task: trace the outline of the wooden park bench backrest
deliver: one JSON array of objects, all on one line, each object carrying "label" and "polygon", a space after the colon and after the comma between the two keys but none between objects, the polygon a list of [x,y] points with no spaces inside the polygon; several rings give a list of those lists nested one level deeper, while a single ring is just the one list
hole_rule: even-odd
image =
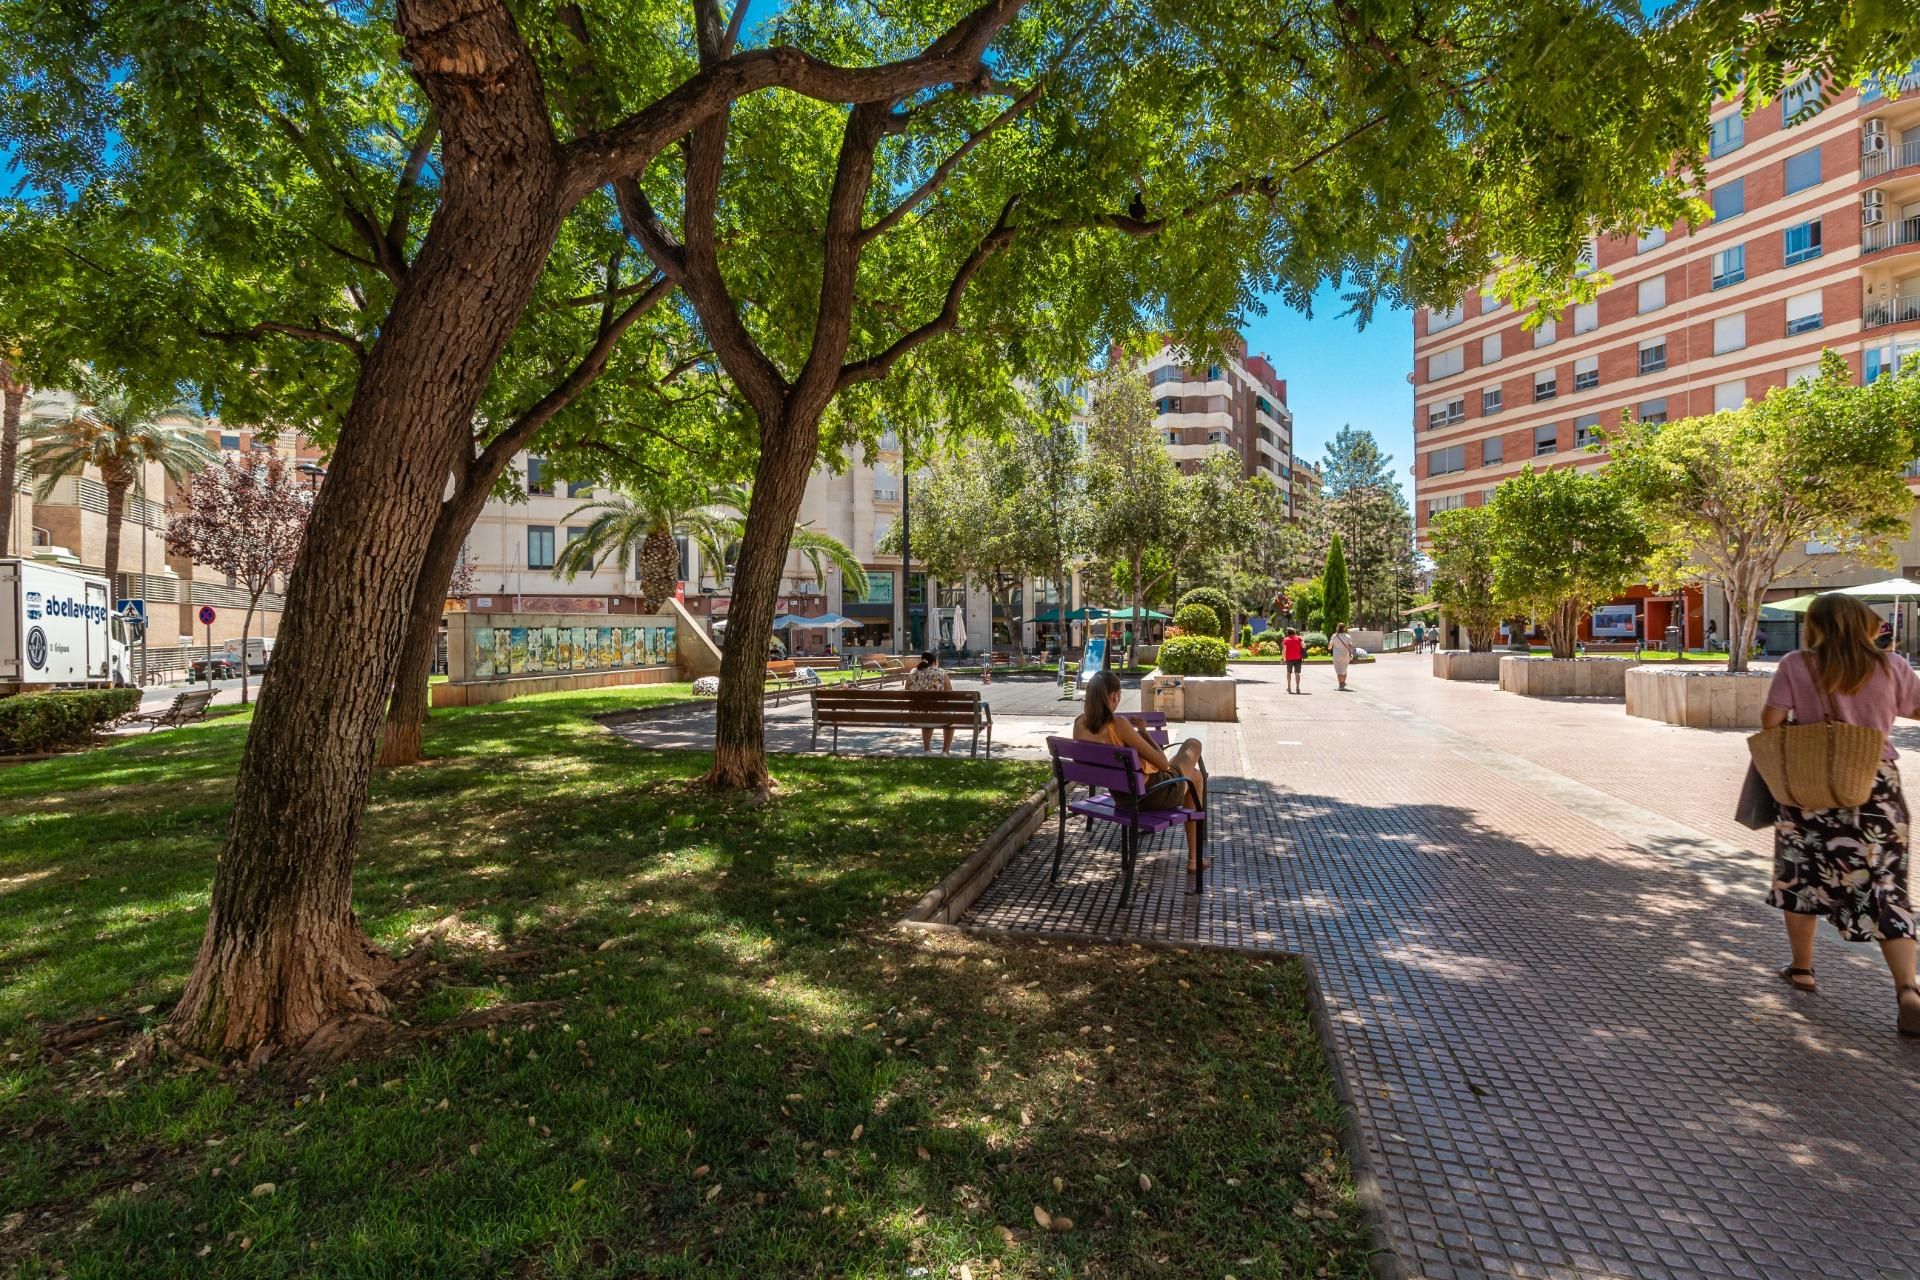
[{"label": "wooden park bench backrest", "polygon": [[1145,777],[1135,750],[1104,743],[1049,736],[1047,745],[1055,767],[1056,777],[1064,786],[1083,785],[1124,798],[1138,798],[1145,790]]},{"label": "wooden park bench backrest", "polygon": [[792,660],[775,660],[767,663],[767,672],[769,676],[785,679],[793,677],[798,665]]},{"label": "wooden park bench backrest", "polygon": [[173,723],[196,718],[203,714],[214,698],[215,690],[201,690],[179,693],[171,704],[156,717],[161,723]]},{"label": "wooden park bench backrest", "polygon": [[815,717],[823,722],[856,723],[873,726],[943,724],[959,721],[971,724],[980,718],[982,704],[978,692],[911,691],[849,688],[816,690],[812,695]]}]

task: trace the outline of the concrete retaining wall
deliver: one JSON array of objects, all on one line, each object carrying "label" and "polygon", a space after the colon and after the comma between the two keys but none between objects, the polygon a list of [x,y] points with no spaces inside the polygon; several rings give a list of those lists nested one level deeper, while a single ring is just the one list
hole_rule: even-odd
[{"label": "concrete retaining wall", "polygon": [[1432,656],[1432,673],[1436,678],[1459,681],[1479,681],[1494,682],[1500,679],[1500,665],[1503,655],[1497,652],[1454,651],[1436,651]]},{"label": "concrete retaining wall", "polygon": [[1633,659],[1591,658],[1562,659],[1508,655],[1500,658],[1498,679],[1501,690],[1534,697],[1593,697],[1624,698],[1626,672],[1642,664]]},{"label": "concrete retaining wall", "polygon": [[1627,714],[1690,727],[1759,728],[1771,672],[1730,673],[1717,670],[1700,671],[1662,665],[1646,665],[1627,672],[1624,687]]},{"label": "concrete retaining wall", "polygon": [[492,704],[521,696],[576,690],[675,682],[682,677],[674,667],[650,667],[646,668],[517,677],[495,680],[434,684],[430,690],[430,704],[435,708]]},{"label": "concrete retaining wall", "polygon": [[1169,713],[1169,720],[1237,721],[1237,683],[1233,677],[1167,676],[1156,670],[1142,679],[1140,710],[1161,709],[1155,692],[1162,682],[1179,681],[1181,689],[1181,706]]}]

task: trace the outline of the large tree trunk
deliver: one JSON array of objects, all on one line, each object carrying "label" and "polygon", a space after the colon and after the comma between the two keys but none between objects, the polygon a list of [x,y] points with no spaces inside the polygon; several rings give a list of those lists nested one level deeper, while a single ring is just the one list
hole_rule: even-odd
[{"label": "large tree trunk", "polygon": [[770,790],[763,731],[763,692],[766,669],[765,636],[769,636],[788,548],[817,448],[817,416],[812,421],[762,425],[762,450],[751,489],[751,506],[734,571],[716,712],[714,762],[705,782],[715,789]]},{"label": "large tree trunk", "polygon": [[1773,565],[1765,572],[1745,568],[1737,569],[1728,582],[1723,584],[1727,594],[1729,616],[1728,635],[1729,645],[1727,667],[1728,672],[1744,672],[1748,670],[1765,584],[1771,581]]},{"label": "large tree trunk", "polygon": [[418,762],[421,757],[423,730],[429,711],[431,674],[447,593],[466,539],[491,490],[493,477],[470,477],[443,506],[437,518],[407,612],[404,636],[396,660],[394,686],[381,736],[377,765],[385,768]]},{"label": "large tree trunk", "polygon": [[[1133,576],[1131,609],[1133,623],[1128,633],[1131,638],[1128,648],[1127,666],[1130,670],[1138,666],[1136,652],[1139,633],[1144,629],[1144,621],[1142,604],[1144,591],[1142,577],[1142,555],[1135,555],[1132,565]],[[1109,621],[1109,640],[1111,640],[1111,629]]]},{"label": "large tree trunk", "polygon": [[0,399],[4,402],[0,409],[0,558],[12,554],[11,539],[16,503],[17,463],[22,411],[26,392],[26,384],[15,380],[11,367],[4,357],[0,357]]},{"label": "large tree trunk", "polygon": [[1546,621],[1551,656],[1557,659],[1575,658],[1578,640],[1578,621],[1582,611],[1579,602],[1565,601],[1556,606]]},{"label": "large tree trunk", "polygon": [[406,52],[442,115],[444,188],[432,225],[363,369],[288,588],[273,679],[265,683],[238,773],[228,839],[218,860],[203,943],[168,1030],[201,1052],[222,1055],[306,1044],[331,1024],[384,1013],[389,1005],[379,988],[391,964],[369,944],[353,912],[351,875],[379,726],[408,609],[449,473],[470,439],[472,413],[549,255],[561,221],[559,159],[532,61],[503,8],[468,10],[402,1],[399,22]]}]

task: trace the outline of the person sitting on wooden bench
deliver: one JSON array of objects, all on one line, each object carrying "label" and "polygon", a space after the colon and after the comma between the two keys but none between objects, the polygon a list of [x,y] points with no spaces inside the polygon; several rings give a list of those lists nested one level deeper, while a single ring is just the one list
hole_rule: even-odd
[{"label": "person sitting on wooden bench", "polygon": [[[922,652],[919,665],[905,676],[904,687],[907,691],[938,692],[952,692],[952,683],[949,674],[939,666],[939,655],[933,651]],[[954,733],[954,725],[948,724],[943,727],[943,754],[950,754]],[[931,754],[932,726],[921,727],[923,742],[923,753]]]},{"label": "person sitting on wooden bench", "polygon": [[[1182,808],[1205,809],[1205,786],[1201,766],[1202,743],[1190,737],[1169,757],[1127,718],[1116,714],[1122,697],[1122,683],[1112,672],[1100,671],[1089,680],[1082,714],[1074,720],[1072,735],[1076,740],[1100,742],[1136,751],[1147,777],[1148,790],[1170,771],[1187,779],[1189,798],[1175,785],[1153,793],[1144,808]],[[1202,861],[1198,855],[1203,835],[1198,823],[1184,823],[1189,852],[1187,869],[1190,875],[1211,867],[1211,859]]]}]

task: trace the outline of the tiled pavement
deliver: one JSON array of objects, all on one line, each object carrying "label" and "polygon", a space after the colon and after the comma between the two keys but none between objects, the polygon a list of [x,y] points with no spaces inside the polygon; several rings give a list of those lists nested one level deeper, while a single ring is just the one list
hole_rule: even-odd
[{"label": "tiled pavement", "polygon": [[1728,820],[1745,758],[1741,735],[1684,730],[1627,718],[1618,703],[1538,701],[1430,679],[1420,658],[1394,656],[1356,672],[1355,693],[1337,694],[1326,671],[1308,672],[1308,697],[1285,696],[1277,673],[1250,672],[1241,688],[1244,768],[1216,760],[1214,874],[1204,898],[1186,893],[1173,839],[1148,846],[1129,909],[1117,906],[1117,859],[1075,830],[1059,887],[1046,882],[1054,829],[1049,825],[976,904],[968,925],[1301,951],[1316,963],[1367,1166],[1381,1187],[1384,1230],[1403,1273],[1438,1280],[1483,1276],[1920,1277],[1920,1045],[1894,1036],[1892,995],[1875,951],[1841,945],[1822,927],[1819,996],[1798,996],[1770,975],[1785,958],[1778,917],[1763,905],[1768,839]]}]

